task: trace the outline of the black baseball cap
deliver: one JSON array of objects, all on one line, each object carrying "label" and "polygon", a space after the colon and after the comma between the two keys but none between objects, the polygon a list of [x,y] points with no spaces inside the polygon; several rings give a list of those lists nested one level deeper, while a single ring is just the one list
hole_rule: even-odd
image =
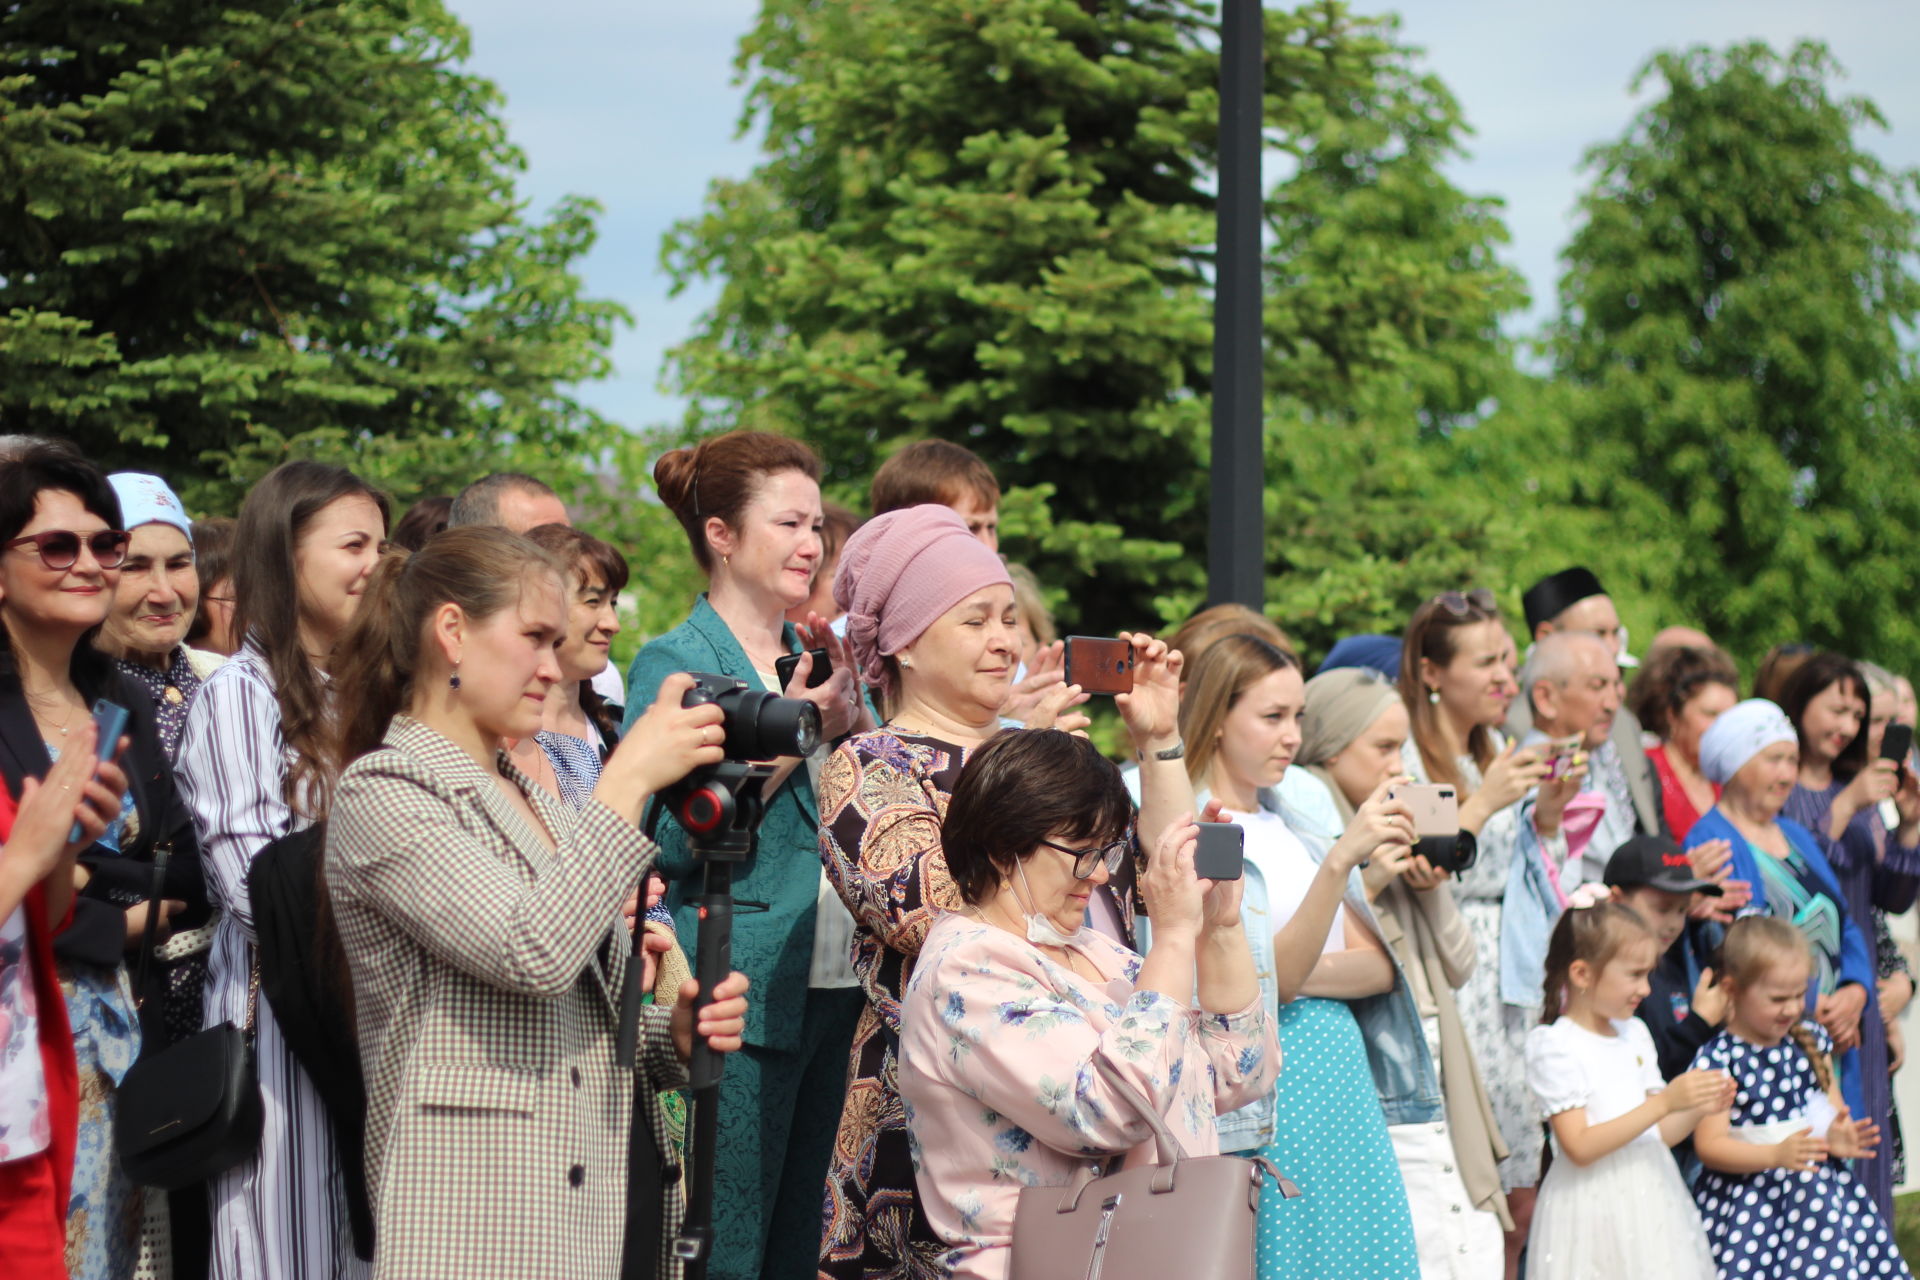
[{"label": "black baseball cap", "polygon": [[1724,891],[1718,884],[1697,877],[1686,854],[1674,840],[1663,835],[1637,835],[1622,844],[1608,861],[1603,878],[1607,886],[1625,888],[1646,886],[1674,893],[1699,892],[1720,897]]}]

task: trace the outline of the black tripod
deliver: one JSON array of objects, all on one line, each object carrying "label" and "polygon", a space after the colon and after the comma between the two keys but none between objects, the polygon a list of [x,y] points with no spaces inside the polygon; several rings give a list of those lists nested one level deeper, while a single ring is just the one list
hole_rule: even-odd
[{"label": "black tripod", "polygon": [[[731,971],[731,933],[735,905],[730,887],[734,865],[751,862],[764,809],[764,786],[774,771],[773,766],[729,760],[698,770],[663,794],[660,807],[668,807],[689,837],[691,851],[702,874],[701,892],[688,899],[700,913],[694,970],[700,988],[692,1009],[697,1023],[699,1011],[713,1002],[712,991]],[[705,1280],[713,1241],[714,1156],[717,1142],[718,1096],[724,1061],[696,1032],[688,1071],[691,1098],[690,1141],[686,1170],[686,1210],[673,1244],[673,1255],[683,1261],[683,1280]],[[625,986],[618,1052],[620,1065],[630,1069],[634,1063],[642,995],[638,981],[630,979]],[[644,929],[635,927],[633,973],[637,973]]]}]

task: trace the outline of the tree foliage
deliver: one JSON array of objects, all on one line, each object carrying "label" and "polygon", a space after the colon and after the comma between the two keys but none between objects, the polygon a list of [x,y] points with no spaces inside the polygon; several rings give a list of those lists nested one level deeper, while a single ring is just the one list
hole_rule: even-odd
[{"label": "tree foliage", "polygon": [[[890,449],[930,434],[967,443],[989,460],[1010,490],[1004,529],[1009,549],[1056,585],[1073,582],[1074,625],[1103,629],[1178,618],[1202,599],[1211,366],[1212,174],[1217,123],[1217,32],[1210,7],[1185,0],[935,0],[913,5],[767,0],[741,51],[750,120],[764,125],[766,158],[746,180],[715,183],[705,212],[670,236],[664,259],[681,280],[719,276],[723,294],[698,332],[672,355],[672,383],[693,397],[690,433],[747,425],[795,432],[820,448],[839,493],[853,501]],[[1269,570],[1310,633],[1399,614],[1416,574],[1451,576],[1474,560],[1484,524],[1459,503],[1459,537],[1435,540],[1410,512],[1455,420],[1471,414],[1510,366],[1496,325],[1522,298],[1514,276],[1492,260],[1501,231],[1492,202],[1463,197],[1437,171],[1463,132],[1457,103],[1395,41],[1392,20],[1356,18],[1337,2],[1266,11],[1267,146],[1292,169],[1268,202]]]},{"label": "tree foliage", "polygon": [[1912,274],[1920,222],[1915,171],[1888,171],[1856,136],[1886,123],[1870,102],[1829,93],[1837,68],[1823,47],[1804,42],[1783,56],[1760,44],[1657,54],[1640,75],[1662,90],[1620,139],[1589,154],[1594,183],[1579,205],[1583,220],[1568,250],[1552,353],[1571,396],[1569,506],[1603,514],[1624,557],[1639,559],[1642,586],[1737,650],[1753,654],[1776,641],[1809,640],[1912,667],[1920,663],[1920,632],[1909,601],[1920,527],[1920,449],[1911,340],[1920,291]]},{"label": "tree foliage", "polygon": [[450,487],[503,462],[577,485],[580,459],[611,444],[611,429],[566,389],[604,372],[617,306],[585,298],[573,266],[594,238],[592,204],[569,199],[544,220],[528,219],[513,190],[523,159],[506,139],[494,86],[459,70],[468,38],[438,0],[222,0],[22,0],[0,9],[0,420],[6,429],[72,437],[104,464],[157,470],[182,486],[190,505],[229,510],[251,479],[291,455],[348,461],[404,498]]}]

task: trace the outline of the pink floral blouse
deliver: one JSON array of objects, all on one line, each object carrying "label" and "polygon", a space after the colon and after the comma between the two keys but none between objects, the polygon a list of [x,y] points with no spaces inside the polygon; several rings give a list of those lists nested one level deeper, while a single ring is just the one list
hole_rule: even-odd
[{"label": "pink floral blouse", "polygon": [[1023,939],[964,914],[946,914],[929,929],[903,1003],[900,1080],[921,1204],[934,1229],[955,1248],[945,1256],[949,1276],[971,1280],[1005,1280],[1018,1193],[1025,1186],[1065,1185],[1083,1162],[1131,1151],[1130,1160],[1152,1160],[1151,1132],[1108,1087],[1092,1065],[1097,1048],[1158,1107],[1186,1154],[1218,1154],[1214,1116],[1246,1104],[1273,1087],[1281,1060],[1274,1028],[1258,998],[1234,1015],[1205,1014],[1158,992],[1134,990],[1141,957],[1091,930],[1081,951],[1108,980],[1097,984],[1052,961]]}]

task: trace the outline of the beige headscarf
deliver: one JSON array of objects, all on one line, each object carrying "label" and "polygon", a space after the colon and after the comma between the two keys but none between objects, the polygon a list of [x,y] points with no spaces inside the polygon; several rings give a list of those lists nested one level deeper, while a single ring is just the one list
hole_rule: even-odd
[{"label": "beige headscarf", "polygon": [[1301,719],[1302,741],[1295,762],[1328,784],[1343,823],[1351,820],[1355,811],[1325,769],[1326,764],[1366,731],[1389,705],[1400,698],[1397,685],[1372,669],[1352,667],[1323,672],[1307,682]]}]

